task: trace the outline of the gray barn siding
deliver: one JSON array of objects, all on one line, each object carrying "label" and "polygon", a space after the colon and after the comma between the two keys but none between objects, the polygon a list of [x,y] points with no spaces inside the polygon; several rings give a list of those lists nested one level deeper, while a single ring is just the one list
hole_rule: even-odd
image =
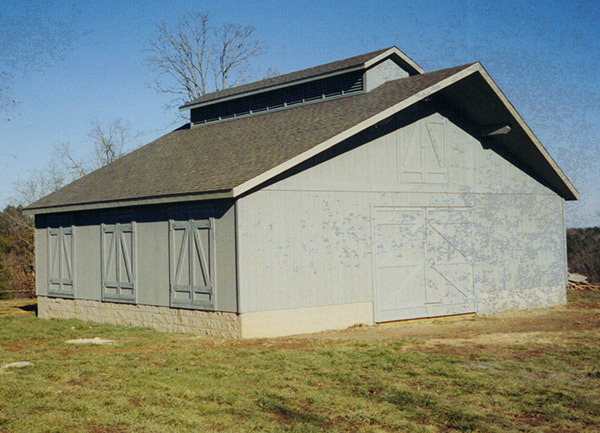
[{"label": "gray barn siding", "polygon": [[[239,271],[240,277],[240,311],[245,312],[373,301],[372,211],[374,207],[422,208],[449,207],[467,207],[472,209],[473,220],[474,268],[473,282],[480,312],[564,302],[565,266],[563,212],[563,199],[499,155],[501,151],[483,147],[481,143],[438,112],[406,126],[400,117],[362,136],[368,143],[350,150],[290,176],[238,200]],[[428,122],[444,126],[444,175],[424,176],[416,182],[414,172],[427,171],[427,167],[403,164],[407,146],[426,130]]]},{"label": "gray barn siding", "polygon": [[[178,206],[141,206],[119,210],[119,212],[134,211],[135,216],[136,260],[136,291],[137,305],[170,306],[169,277],[169,229],[168,220],[175,209],[208,208],[205,215],[215,217],[216,255],[216,310],[232,312],[237,311],[235,247],[235,214],[233,201],[216,201]],[[77,263],[75,269],[76,282],[75,287],[75,298],[101,301],[101,267],[100,224],[104,221],[103,210],[69,214],[74,220]],[[47,225],[59,215],[36,215],[36,289],[38,295],[47,295]]]},{"label": "gray barn siding", "polygon": [[46,228],[38,228],[37,225],[34,232],[35,244],[35,269],[36,273],[35,277],[36,285],[36,293],[39,295],[43,295],[47,294],[48,280],[47,257],[47,241],[48,241]]},{"label": "gray barn siding", "polygon": [[400,67],[397,63],[390,59],[387,59],[368,69],[365,73],[366,77],[365,84],[365,90],[368,91],[372,90],[388,81],[400,78],[408,77],[409,73]]}]

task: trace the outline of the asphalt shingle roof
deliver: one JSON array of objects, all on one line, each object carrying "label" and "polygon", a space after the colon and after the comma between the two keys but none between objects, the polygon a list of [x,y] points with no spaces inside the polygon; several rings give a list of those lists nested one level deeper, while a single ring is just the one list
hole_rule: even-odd
[{"label": "asphalt shingle roof", "polygon": [[274,86],[281,85],[312,77],[360,66],[377,56],[390,49],[391,47],[380,50],[314,67],[282,75],[277,76],[254,82],[206,94],[198,98],[183,105],[181,108],[189,107],[199,103],[203,103],[227,97],[241,94],[261,89],[266,89]]},{"label": "asphalt shingle roof", "polygon": [[32,204],[27,208],[34,209],[70,205],[220,191],[227,191],[285,162],[390,107],[443,80],[470,66],[466,65],[390,81],[371,91],[354,95],[216,123],[178,129],[79,179]]}]

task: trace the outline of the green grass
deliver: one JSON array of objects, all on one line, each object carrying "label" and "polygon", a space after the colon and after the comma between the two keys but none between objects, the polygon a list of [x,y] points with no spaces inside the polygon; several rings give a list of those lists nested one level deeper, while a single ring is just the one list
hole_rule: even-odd
[{"label": "green grass", "polygon": [[600,291],[570,291],[569,294],[569,306],[579,308],[589,308],[600,309]]},{"label": "green grass", "polygon": [[[0,432],[92,432],[96,433],[236,431],[295,432],[390,432],[394,431],[425,432],[465,431],[470,432],[527,432],[600,431],[600,336],[598,329],[555,333],[553,343],[537,342],[493,349],[481,346],[448,353],[412,339],[358,340],[279,339],[240,341],[213,341],[188,335],[166,334],[147,329],[102,325],[74,320],[41,320],[30,314],[0,316],[0,364],[29,360],[34,366],[0,371]],[[70,346],[64,340],[94,337],[113,339],[118,343],[110,346]],[[587,293],[573,298],[579,308],[598,308],[599,295]]]}]

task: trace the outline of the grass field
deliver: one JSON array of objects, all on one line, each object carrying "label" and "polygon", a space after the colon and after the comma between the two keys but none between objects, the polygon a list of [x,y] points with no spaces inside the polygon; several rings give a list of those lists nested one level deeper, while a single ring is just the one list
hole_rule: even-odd
[{"label": "grass field", "polygon": [[[17,302],[0,302],[0,365],[28,360],[33,366],[0,369],[0,432],[83,432],[106,433],[141,432],[261,431],[272,432],[381,432],[394,431],[427,432],[467,431],[480,432],[600,432],[600,292],[570,294],[568,307],[493,317],[367,328],[296,338],[227,341],[204,339],[190,335],[166,334],[147,329],[101,325],[87,322],[37,319],[31,308]],[[114,340],[112,345],[69,345],[65,340],[97,337]]]}]

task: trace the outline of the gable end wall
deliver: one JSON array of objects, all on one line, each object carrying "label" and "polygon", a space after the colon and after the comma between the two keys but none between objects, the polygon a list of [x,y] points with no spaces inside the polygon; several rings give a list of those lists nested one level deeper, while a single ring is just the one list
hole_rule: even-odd
[{"label": "gable end wall", "polygon": [[[473,220],[474,269],[473,280],[477,312],[484,313],[506,309],[553,305],[565,302],[566,262],[563,199],[501,156],[501,151],[486,146],[457,126],[445,115],[434,112],[413,123],[399,115],[387,124],[371,129],[360,137],[342,144],[345,152],[284,178],[238,200],[238,218],[240,294],[240,313],[278,311],[293,314],[290,310],[342,305],[354,307],[367,305],[372,312],[374,298],[373,213],[375,208],[426,209],[459,208],[470,209]],[[442,142],[438,156],[424,145],[431,142],[432,130]],[[372,324],[374,317],[365,313],[357,321]],[[432,158],[441,164],[436,166]]]},{"label": "gable end wall", "polygon": [[385,82],[401,78],[408,77],[409,73],[392,60],[389,58],[369,68],[365,73],[365,91],[370,91],[385,83]]}]

